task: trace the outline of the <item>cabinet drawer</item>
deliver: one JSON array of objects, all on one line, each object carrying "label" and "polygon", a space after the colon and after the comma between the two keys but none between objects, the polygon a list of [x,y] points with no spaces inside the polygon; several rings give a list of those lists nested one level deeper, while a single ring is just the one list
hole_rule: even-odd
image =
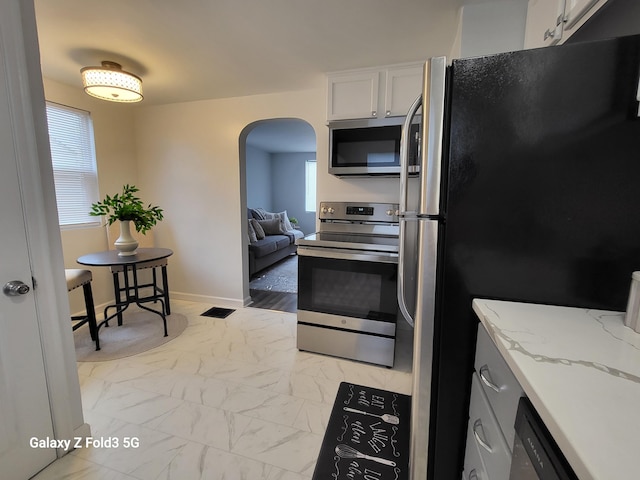
[{"label": "cabinet drawer", "polygon": [[475,368],[481,388],[488,398],[510,450],[512,449],[515,434],[514,425],[519,398],[525,394],[507,364],[484,328],[481,324],[478,329],[475,364]]},{"label": "cabinet drawer", "polygon": [[472,388],[469,415],[469,428],[472,439],[476,444],[488,477],[492,480],[508,480],[511,461],[511,452],[490,406],[487,398],[483,392],[478,375],[474,373],[472,379]]},{"label": "cabinet drawer", "polygon": [[478,448],[482,448],[477,443],[473,434],[472,423],[469,422],[467,433],[467,437],[465,453],[464,468],[462,476],[463,480],[490,480],[487,474],[479,452]]}]

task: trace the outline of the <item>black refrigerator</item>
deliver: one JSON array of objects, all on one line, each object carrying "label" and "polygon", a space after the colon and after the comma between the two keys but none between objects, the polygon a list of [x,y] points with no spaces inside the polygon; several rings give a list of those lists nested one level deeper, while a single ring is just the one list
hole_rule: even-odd
[{"label": "black refrigerator", "polygon": [[457,480],[461,478],[476,334],[479,322],[471,308],[474,297],[621,311],[625,309],[633,270],[640,270],[640,122],[639,113],[640,36],[536,49],[454,61],[449,67],[444,56],[426,62],[424,93],[411,108],[405,126],[410,124],[412,115],[422,106],[421,177],[412,179],[405,170],[401,174],[401,236],[399,302],[403,314],[414,327],[414,349],[411,444],[411,480]]}]

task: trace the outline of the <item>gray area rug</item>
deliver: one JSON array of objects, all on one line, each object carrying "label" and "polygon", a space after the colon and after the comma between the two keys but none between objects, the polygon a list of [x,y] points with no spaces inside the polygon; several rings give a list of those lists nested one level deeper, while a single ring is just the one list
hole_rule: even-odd
[{"label": "gray area rug", "polygon": [[179,336],[187,328],[188,320],[184,315],[173,313],[167,317],[168,337],[164,336],[163,322],[160,316],[138,308],[134,310],[131,306],[124,314],[122,327],[117,325],[117,318],[110,321],[109,326],[100,328],[99,333],[101,350],[95,351],[95,342],[92,341],[86,324],[74,332],[74,338],[77,362],[92,362],[112,360],[126,357],[141,353],[164,344]]},{"label": "gray area rug", "polygon": [[298,259],[297,255],[290,255],[273,266],[258,273],[254,280],[251,281],[249,288],[252,290],[257,290],[292,293],[297,293],[297,281]]}]

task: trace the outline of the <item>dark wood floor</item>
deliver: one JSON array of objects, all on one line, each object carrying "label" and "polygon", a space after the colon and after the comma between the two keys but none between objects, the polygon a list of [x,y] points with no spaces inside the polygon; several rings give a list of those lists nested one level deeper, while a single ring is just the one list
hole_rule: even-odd
[{"label": "dark wood floor", "polygon": [[250,289],[250,295],[253,302],[248,306],[252,307],[295,313],[297,312],[297,293],[289,293]]}]

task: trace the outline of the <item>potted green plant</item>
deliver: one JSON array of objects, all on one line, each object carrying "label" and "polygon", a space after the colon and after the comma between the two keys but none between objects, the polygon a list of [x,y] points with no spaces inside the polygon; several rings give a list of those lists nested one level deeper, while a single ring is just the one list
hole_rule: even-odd
[{"label": "potted green plant", "polygon": [[289,217],[289,220],[292,226],[297,227],[298,225],[298,221],[296,217]]},{"label": "potted green plant", "polygon": [[139,190],[135,185],[125,184],[121,193],[112,196],[106,195],[103,200],[92,204],[89,214],[93,216],[105,216],[108,226],[119,220],[120,224],[120,236],[114,244],[120,256],[135,255],[138,243],[131,234],[130,225],[132,221],[137,232],[144,234],[159,221],[163,220],[163,211],[160,207],[149,205],[145,207],[142,201],[136,194]]}]

